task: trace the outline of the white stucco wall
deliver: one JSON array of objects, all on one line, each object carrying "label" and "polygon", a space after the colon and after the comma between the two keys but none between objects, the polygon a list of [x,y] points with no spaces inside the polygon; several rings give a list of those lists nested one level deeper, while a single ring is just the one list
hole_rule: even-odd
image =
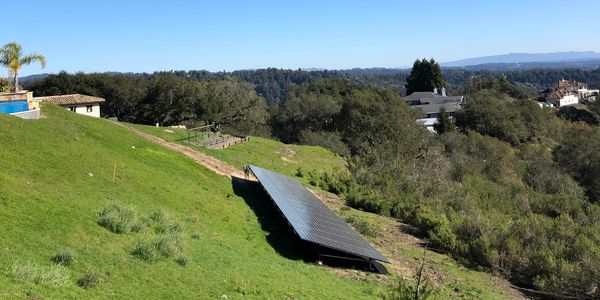
[{"label": "white stucco wall", "polygon": [[67,110],[71,110],[71,107],[75,107],[75,112],[79,114],[95,117],[100,117],[100,105],[98,104],[91,104],[92,110],[91,112],[87,112],[87,106],[89,105],[64,105],[63,107],[67,109]]},{"label": "white stucco wall", "polygon": [[600,93],[600,91],[596,89],[596,90],[581,89],[578,91],[579,97],[581,100],[586,99],[595,100],[597,95]]},{"label": "white stucco wall", "polygon": [[576,95],[568,95],[560,99],[559,107],[565,106],[578,104],[578,96]]}]

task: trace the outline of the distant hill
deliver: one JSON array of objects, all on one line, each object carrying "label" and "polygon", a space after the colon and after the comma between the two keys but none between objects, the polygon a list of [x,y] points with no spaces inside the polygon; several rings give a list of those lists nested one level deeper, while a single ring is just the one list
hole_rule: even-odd
[{"label": "distant hill", "polygon": [[600,61],[600,53],[589,51],[582,52],[574,51],[568,52],[538,53],[512,53],[500,55],[487,56],[464,59],[450,62],[442,63],[441,66],[452,67],[460,67],[484,64],[507,63],[518,63],[541,62],[556,62],[577,61],[581,61],[599,59]]},{"label": "distant hill", "polygon": [[549,62],[537,62],[515,63],[493,63],[464,66],[464,69],[476,71],[482,70],[497,71],[506,71],[513,70],[517,71],[521,70],[542,69],[571,69],[575,68],[579,69],[590,70],[596,69],[600,67],[600,59],[595,59],[591,60],[571,61]]},{"label": "distant hill", "polygon": [[35,74],[27,76],[19,77],[19,80],[21,84],[23,84],[32,81],[42,79],[47,77],[52,74],[47,73],[44,73],[40,74]]}]

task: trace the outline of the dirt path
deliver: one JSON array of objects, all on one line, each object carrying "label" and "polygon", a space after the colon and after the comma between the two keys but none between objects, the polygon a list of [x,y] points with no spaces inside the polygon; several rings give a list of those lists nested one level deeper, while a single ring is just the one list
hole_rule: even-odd
[{"label": "dirt path", "polygon": [[169,142],[159,137],[149,134],[148,134],[119,122],[110,121],[113,123],[124,128],[141,137],[149,141],[169,149],[180,153],[188,157],[207,168],[221,175],[229,177],[237,177],[244,178],[244,175],[242,171],[222,161],[203,153],[185,146],[173,142]]}]

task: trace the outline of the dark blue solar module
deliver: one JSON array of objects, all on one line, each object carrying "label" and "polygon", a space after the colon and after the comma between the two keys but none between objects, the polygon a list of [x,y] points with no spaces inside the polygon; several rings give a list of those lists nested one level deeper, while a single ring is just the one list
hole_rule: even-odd
[{"label": "dark blue solar module", "polygon": [[303,240],[326,247],[361,257],[365,259],[371,259],[385,262],[389,262],[385,257],[372,247],[372,245],[355,232],[347,223],[335,214],[326,206],[308,189],[292,178],[255,166],[249,166],[252,172],[298,235]]}]

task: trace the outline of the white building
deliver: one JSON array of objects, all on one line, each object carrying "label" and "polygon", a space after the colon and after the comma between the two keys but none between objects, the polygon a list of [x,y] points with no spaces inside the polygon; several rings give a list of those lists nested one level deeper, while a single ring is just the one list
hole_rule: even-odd
[{"label": "white building", "polygon": [[587,84],[582,82],[578,82],[573,80],[567,80],[561,79],[552,86],[553,87],[543,92],[548,96],[554,92],[560,92],[566,95],[569,94],[575,94],[579,98],[579,102],[586,100],[590,100],[592,101],[596,99],[600,91],[598,90],[589,90]]},{"label": "white building", "polygon": [[56,104],[79,114],[95,117],[101,117],[100,107],[100,103],[105,102],[105,99],[98,97],[91,96],[78,94],[72,94],[68,95],[62,95],[54,96],[38,97],[34,98],[43,102],[45,101]]},{"label": "white building", "polygon": [[578,95],[580,100],[584,100],[595,101],[600,93],[600,90],[596,89],[587,89],[587,86],[586,88],[580,89],[578,89]]},{"label": "white building", "polygon": [[572,105],[575,105],[579,103],[579,97],[577,93],[569,92],[557,91],[556,91],[549,93],[546,97],[546,102],[554,107],[560,107]]}]

